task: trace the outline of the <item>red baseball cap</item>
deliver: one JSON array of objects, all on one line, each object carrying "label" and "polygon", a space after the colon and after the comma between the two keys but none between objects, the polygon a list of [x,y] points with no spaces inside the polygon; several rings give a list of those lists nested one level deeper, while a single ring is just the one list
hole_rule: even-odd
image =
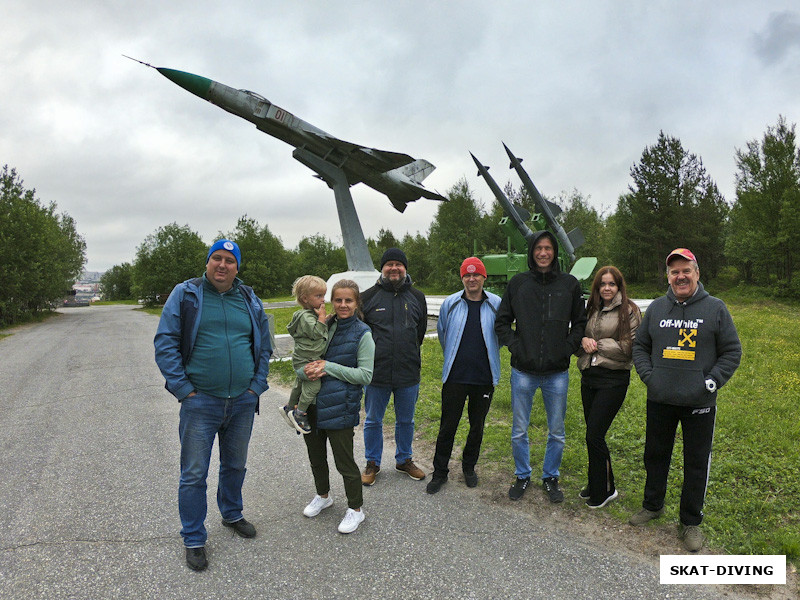
[{"label": "red baseball cap", "polygon": [[677,248],[668,255],[666,259],[666,264],[669,265],[671,259],[675,257],[680,257],[693,262],[697,263],[696,257],[689,249],[685,248]]},{"label": "red baseball cap", "polygon": [[488,276],[483,262],[476,257],[469,257],[463,261],[460,270],[460,277],[463,277],[468,274],[472,274],[476,273],[481,275],[485,278]]}]

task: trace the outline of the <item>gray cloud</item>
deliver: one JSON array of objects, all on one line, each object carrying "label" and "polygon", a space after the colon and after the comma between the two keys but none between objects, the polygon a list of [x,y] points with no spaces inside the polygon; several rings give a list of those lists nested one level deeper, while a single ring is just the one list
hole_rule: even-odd
[{"label": "gray cloud", "polygon": [[756,53],[765,65],[773,65],[784,60],[789,54],[800,49],[800,16],[794,11],[782,11],[770,15],[767,23],[762,32],[754,34]]},{"label": "gray cloud", "polygon": [[[611,209],[627,187],[630,167],[661,131],[679,137],[689,151],[698,154],[726,197],[732,199],[735,148],[758,136],[782,114],[792,123],[799,119],[798,77],[770,68],[796,53],[798,20],[790,1],[712,3],[681,1],[661,4],[659,9],[584,0],[560,5],[469,0],[460,3],[286,2],[231,2],[111,3],[100,0],[50,2],[32,0],[7,6],[0,24],[0,162],[13,166],[41,198],[73,216],[88,245],[89,269],[103,269],[133,258],[136,246],[153,230],[170,222],[187,223],[209,240],[218,231],[229,231],[244,213],[264,223],[291,248],[304,236],[319,232],[338,240],[339,230],[331,191],[291,157],[291,148],[172,84],[154,71],[122,58],[122,53],[254,91],[341,139],[428,159],[438,167],[425,184],[444,193],[463,176],[486,205],[492,196],[475,174],[467,151],[476,152],[500,182],[511,180],[501,140],[523,157],[539,188],[550,197],[577,188],[597,206]],[[359,184],[351,190],[367,236],[386,226],[397,234],[426,232],[438,204],[421,200],[397,214],[384,198]]]}]

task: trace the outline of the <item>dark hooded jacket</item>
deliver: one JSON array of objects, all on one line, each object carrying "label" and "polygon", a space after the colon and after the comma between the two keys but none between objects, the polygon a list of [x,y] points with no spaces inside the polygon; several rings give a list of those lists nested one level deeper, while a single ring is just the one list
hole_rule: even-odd
[{"label": "dark hooded jacket", "polygon": [[[495,329],[501,344],[508,346],[511,356],[511,365],[518,370],[537,375],[546,375],[568,370],[571,356],[579,348],[586,324],[585,304],[579,282],[574,276],[560,271],[558,264],[558,242],[553,234],[546,230],[536,232],[529,242],[528,251],[528,266],[530,270],[516,275],[509,281],[497,313]],[[546,235],[551,241],[555,252],[551,270],[543,273],[538,271],[533,256],[533,250],[537,241]]]},{"label": "dark hooded jacket", "polygon": [[413,386],[420,383],[420,373],[421,363],[420,350],[427,328],[427,306],[424,294],[413,286],[410,276],[406,275],[405,281],[397,288],[383,278],[379,278],[376,284],[361,294],[364,322],[370,326],[375,344],[375,359],[371,386],[396,388]]}]

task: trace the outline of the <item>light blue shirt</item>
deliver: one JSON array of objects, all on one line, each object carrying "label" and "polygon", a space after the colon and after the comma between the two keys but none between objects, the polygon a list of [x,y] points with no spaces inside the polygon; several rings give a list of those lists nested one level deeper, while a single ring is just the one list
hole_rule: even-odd
[{"label": "light blue shirt", "polygon": [[[443,383],[447,380],[459,347],[468,315],[468,308],[463,291],[448,296],[441,306],[437,323],[437,330],[440,344],[443,350],[444,360],[442,375]],[[496,313],[501,301],[500,296],[484,290],[486,298],[481,307],[480,313],[481,327],[490,365],[494,386],[498,384],[500,376],[499,342],[494,329]]]}]

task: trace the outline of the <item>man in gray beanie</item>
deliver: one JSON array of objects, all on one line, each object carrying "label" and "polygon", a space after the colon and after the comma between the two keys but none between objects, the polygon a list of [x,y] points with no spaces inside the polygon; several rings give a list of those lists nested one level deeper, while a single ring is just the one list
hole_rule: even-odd
[{"label": "man in gray beanie", "polygon": [[420,350],[427,327],[427,307],[424,294],[414,287],[411,278],[407,273],[408,262],[405,253],[397,248],[389,248],[382,256],[380,265],[381,275],[376,284],[362,294],[364,321],[370,326],[375,343],[375,359],[372,383],[366,387],[365,396],[366,419],[364,425],[365,455],[367,464],[361,478],[364,485],[373,485],[380,469],[383,447],[383,420],[390,397],[394,396],[395,417],[396,470],[405,473],[415,480],[425,479],[425,473],[412,461],[412,443],[414,431],[414,413],[419,390],[421,361]]}]

